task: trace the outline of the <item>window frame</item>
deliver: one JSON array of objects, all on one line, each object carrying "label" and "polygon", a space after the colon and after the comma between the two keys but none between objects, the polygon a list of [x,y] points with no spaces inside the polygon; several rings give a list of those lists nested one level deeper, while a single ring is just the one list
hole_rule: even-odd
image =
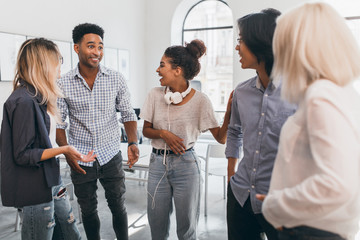
[{"label": "window frame", "polygon": [[[198,28],[193,28],[185,29],[185,23],[187,19],[188,16],[193,9],[198,5],[206,1],[210,1],[208,0],[201,0],[192,6],[187,12],[184,18],[182,26],[182,39],[181,41],[183,45],[184,43],[184,32],[195,31],[205,31],[212,30],[229,29],[233,29],[233,25],[229,26],[214,27]],[[224,4],[228,7],[230,8],[226,2],[222,0],[213,0],[211,1],[216,1],[220,2]]]}]

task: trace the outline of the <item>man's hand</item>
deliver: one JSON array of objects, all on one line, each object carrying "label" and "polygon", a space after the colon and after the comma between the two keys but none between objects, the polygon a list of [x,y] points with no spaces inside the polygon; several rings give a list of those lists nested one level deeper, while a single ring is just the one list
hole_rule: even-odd
[{"label": "man's hand", "polygon": [[[259,201],[263,202],[265,200],[266,196],[267,195],[261,194],[256,194],[256,197]],[[277,229],[278,231],[282,231],[283,229],[283,227],[278,227]]]},{"label": "man's hand", "polygon": [[75,160],[65,155],[66,156],[66,160],[68,164],[71,168],[72,169],[77,172],[81,174],[86,174],[86,171],[80,167],[77,161],[78,160]]},{"label": "man's hand", "polygon": [[92,150],[86,155],[84,155],[79,152],[72,146],[68,145],[68,148],[67,153],[64,154],[66,158],[66,160],[69,166],[75,171],[82,174],[86,174],[86,171],[80,167],[80,166],[77,161],[87,162],[91,162],[95,161],[96,155],[95,155],[93,150]]},{"label": "man's hand", "polygon": [[266,195],[262,194],[256,194],[256,198],[260,201],[263,202],[266,197]]},{"label": "man's hand", "polygon": [[138,160],[139,158],[139,150],[137,145],[135,144],[131,144],[133,145],[128,146],[128,152],[127,150],[128,155],[128,159],[127,163],[129,166],[130,169]]},{"label": "man's hand", "polygon": [[235,173],[235,168],[237,164],[238,159],[237,158],[233,158],[229,157],[228,160],[228,166],[227,171],[228,183],[229,183],[231,178]]}]

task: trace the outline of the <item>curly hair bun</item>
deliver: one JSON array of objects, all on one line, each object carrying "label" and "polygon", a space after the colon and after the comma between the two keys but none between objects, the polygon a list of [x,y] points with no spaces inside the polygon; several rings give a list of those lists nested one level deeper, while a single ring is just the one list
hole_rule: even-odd
[{"label": "curly hair bun", "polygon": [[193,57],[198,59],[205,54],[206,50],[206,47],[203,41],[198,39],[194,39],[196,40],[192,40],[190,43],[186,43],[185,46],[186,49]]}]

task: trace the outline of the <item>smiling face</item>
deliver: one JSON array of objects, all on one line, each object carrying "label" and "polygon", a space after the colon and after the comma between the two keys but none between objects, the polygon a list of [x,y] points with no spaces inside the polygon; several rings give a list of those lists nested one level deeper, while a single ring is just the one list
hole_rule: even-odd
[{"label": "smiling face", "polygon": [[252,69],[256,69],[260,66],[256,57],[250,50],[242,39],[240,34],[240,36],[238,39],[238,43],[235,48],[235,50],[237,50],[240,57],[240,59],[241,67],[244,69],[248,69],[248,68]]},{"label": "smiling face", "polygon": [[74,45],[74,49],[75,51],[78,55],[80,64],[88,68],[98,68],[99,64],[102,59],[103,55],[103,44],[102,39],[99,35],[90,33],[89,34],[85,34],[82,39],[79,43]]},{"label": "smiling face", "polygon": [[173,68],[171,63],[170,62],[170,58],[169,58],[164,55],[163,56],[161,59],[160,64],[156,71],[160,77],[163,77],[159,80],[162,86],[170,86],[176,79],[177,73],[176,75],[177,70],[175,67],[175,69]]}]

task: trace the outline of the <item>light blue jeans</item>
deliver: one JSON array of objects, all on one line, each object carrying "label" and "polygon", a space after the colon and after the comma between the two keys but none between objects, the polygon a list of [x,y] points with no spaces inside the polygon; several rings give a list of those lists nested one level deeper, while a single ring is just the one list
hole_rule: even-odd
[{"label": "light blue jeans", "polygon": [[199,217],[200,209],[201,181],[200,168],[200,162],[195,152],[191,150],[181,155],[170,154],[166,156],[166,165],[163,164],[164,155],[151,154],[149,169],[147,207],[148,218],[153,240],[160,240],[167,239],[169,235],[170,219],[170,215],[173,209],[172,201],[174,200],[177,226],[177,235],[180,240],[197,240],[197,226]]},{"label": "light blue jeans", "polygon": [[[71,205],[69,201],[67,191],[65,191],[60,195],[61,191],[65,186],[61,183],[61,184],[52,188],[53,196],[53,200],[49,202],[30,206],[23,207],[23,217],[21,235],[22,240],[47,240],[56,239],[77,240],[82,238],[75,223],[75,219],[73,214]],[[54,231],[55,224],[57,229]]]}]

